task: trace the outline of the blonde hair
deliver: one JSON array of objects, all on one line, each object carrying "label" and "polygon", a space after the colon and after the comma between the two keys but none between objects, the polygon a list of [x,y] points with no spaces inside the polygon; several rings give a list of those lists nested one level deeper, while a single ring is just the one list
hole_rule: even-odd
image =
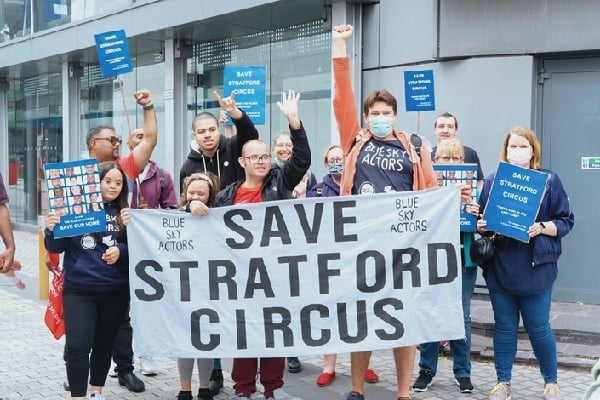
[{"label": "blonde hair", "polygon": [[455,138],[447,139],[441,141],[438,145],[436,150],[435,161],[443,154],[450,155],[456,155],[461,158],[461,161],[464,161],[464,148],[460,141]]}]

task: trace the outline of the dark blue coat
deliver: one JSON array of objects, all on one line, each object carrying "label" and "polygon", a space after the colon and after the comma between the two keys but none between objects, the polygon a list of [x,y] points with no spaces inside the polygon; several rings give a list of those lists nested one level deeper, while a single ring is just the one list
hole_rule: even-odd
[{"label": "dark blue coat", "polygon": [[[539,235],[532,238],[528,244],[502,235],[497,235],[494,241],[495,255],[490,265],[486,270],[485,277],[489,288],[504,291],[511,294],[520,295],[538,294],[551,287],[558,275],[557,262],[562,251],[561,238],[570,232],[574,224],[574,216],[571,210],[568,197],[558,176],[550,170],[540,170],[549,175],[545,193],[535,221],[551,221],[557,226],[557,236]],[[483,210],[487,203],[495,174],[492,174],[485,179],[480,198],[480,206]]]}]

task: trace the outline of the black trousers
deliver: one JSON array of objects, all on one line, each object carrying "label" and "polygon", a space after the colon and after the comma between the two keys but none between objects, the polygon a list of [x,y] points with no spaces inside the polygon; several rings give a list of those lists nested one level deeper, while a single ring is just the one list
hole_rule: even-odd
[{"label": "black trousers", "polygon": [[113,361],[116,365],[115,370],[118,374],[122,374],[133,371],[134,367],[133,360],[134,355],[132,345],[132,327],[130,322],[129,309],[127,309],[120,325],[114,342],[112,354]]},{"label": "black trousers", "polygon": [[65,286],[63,296],[64,315],[66,331],[66,342],[65,351],[68,381],[71,385],[71,397],[82,397],[86,395],[88,386],[88,375],[90,384],[94,386],[104,386],[107,374],[109,369],[112,350],[116,335],[124,315],[128,311],[129,297],[128,287],[107,292],[92,292],[74,289]]}]

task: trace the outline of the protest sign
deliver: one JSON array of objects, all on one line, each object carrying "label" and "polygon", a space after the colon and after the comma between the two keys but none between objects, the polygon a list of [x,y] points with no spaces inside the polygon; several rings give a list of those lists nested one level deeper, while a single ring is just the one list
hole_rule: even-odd
[{"label": "protest sign", "polygon": [[156,356],[189,357],[264,357],[332,353],[390,348],[426,342],[464,337],[462,306],[458,208],[459,192],[454,186],[421,192],[399,192],[371,195],[279,201],[211,209],[207,216],[157,210],[131,210],[132,217],[127,229],[129,243],[131,306],[136,353]]},{"label": "protest sign", "polygon": [[101,192],[97,159],[87,159],[76,161],[44,164],[44,169],[47,182],[49,203],[49,210],[54,212],[60,216],[60,222],[55,226],[54,233],[55,238],[81,235],[85,233],[97,232],[106,230],[106,219]]},{"label": "protest sign", "polygon": [[96,49],[101,70],[103,77],[108,78],[117,76],[117,75],[133,71],[133,65],[130,54],[127,37],[124,30],[116,30],[95,34]]},{"label": "protest sign", "polygon": [[433,70],[422,70],[420,71],[404,71],[405,101],[406,111],[435,111],[434,79]]},{"label": "protest sign", "polygon": [[228,96],[235,92],[235,101],[238,108],[246,112],[246,113],[255,125],[265,125],[266,83],[266,68],[263,66],[226,66],[224,69],[223,93]]},{"label": "protest sign", "polygon": [[[468,185],[471,189],[471,203],[477,203],[477,179],[477,164],[464,163],[462,164],[435,164],[433,166],[437,176],[438,186],[457,186]],[[465,206],[467,203],[460,204],[460,231],[471,232],[476,231],[476,216],[467,212]]]},{"label": "protest sign", "polygon": [[539,208],[545,192],[548,174],[533,169],[525,168],[505,162],[501,162],[496,172],[483,215],[483,219],[487,222],[486,229],[526,242],[530,240],[528,232],[529,227],[534,224]]}]

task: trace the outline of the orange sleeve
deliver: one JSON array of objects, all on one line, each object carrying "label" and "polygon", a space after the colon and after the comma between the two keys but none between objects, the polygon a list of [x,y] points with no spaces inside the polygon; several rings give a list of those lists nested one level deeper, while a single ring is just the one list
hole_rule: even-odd
[{"label": "orange sleeve", "polygon": [[132,151],[126,155],[117,159],[118,164],[119,164],[126,174],[130,179],[135,180],[139,175],[141,171],[138,170]]},{"label": "orange sleeve", "polygon": [[338,128],[340,143],[346,155],[355,143],[356,136],[361,129],[358,117],[355,98],[351,84],[350,61],[348,56],[343,58],[333,58],[334,93],[333,104],[334,113]]}]

